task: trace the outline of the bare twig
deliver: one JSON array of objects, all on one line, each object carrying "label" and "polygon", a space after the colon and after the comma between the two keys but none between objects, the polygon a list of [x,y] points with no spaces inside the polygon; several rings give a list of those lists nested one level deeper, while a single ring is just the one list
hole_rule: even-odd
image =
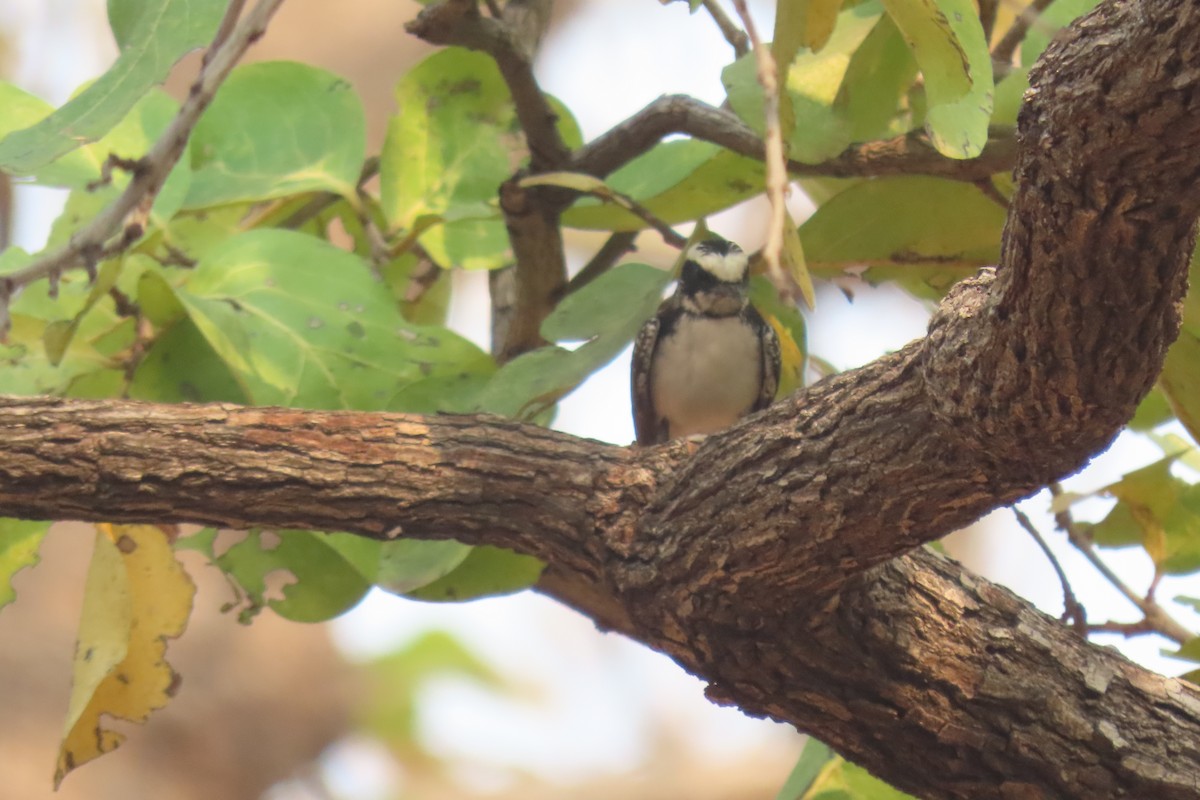
[{"label": "bare twig", "polygon": [[703,6],[710,15],[726,40],[732,47],[737,57],[741,57],[747,54],[750,50],[747,34],[735,24],[716,0],[703,0]]},{"label": "bare twig", "polygon": [[639,232],[633,231],[613,233],[604,244],[589,261],[569,282],[564,290],[564,295],[577,291],[591,282],[612,268],[623,255],[633,249],[633,243]]},{"label": "bare twig", "polygon": [[782,264],[782,255],[786,208],[786,196],[788,181],[780,113],[779,87],[777,66],[770,50],[760,38],[745,0],[734,0],[734,5],[743,22],[756,58],[758,80],[763,89],[765,126],[764,148],[765,178],[765,190],[770,206],[770,212],[765,242],[762,251],[769,279],[780,289],[790,286],[791,281]]},{"label": "bare twig", "polygon": [[[718,145],[741,155],[762,160],[765,150],[764,141],[734,114],[681,94],[658,98],[630,118],[601,135],[576,152],[567,170],[604,177],[648,151],[662,139],[670,134],[683,134]],[[852,146],[835,158],[814,165],[789,159],[786,168],[796,177],[873,177],[921,174],[973,182],[1013,168],[1017,151],[1015,137],[1006,132],[991,138],[979,157],[968,160],[949,159],[937,152],[923,132],[914,132],[891,139]]]},{"label": "bare twig", "polygon": [[1076,597],[1066,574],[1057,558],[1044,538],[1025,513],[1013,505],[1012,510],[1018,522],[1034,540],[1048,560],[1055,572],[1062,586],[1064,611],[1061,619],[1064,623],[1069,622],[1076,631],[1085,637],[1089,629],[1086,610]]},{"label": "bare twig", "polygon": [[214,54],[230,37],[245,7],[245,0],[230,0],[225,13],[211,42],[202,59],[202,68],[208,64]]},{"label": "bare twig", "polygon": [[[1071,544],[1076,547],[1104,578],[1142,612],[1145,624],[1152,630],[1180,644],[1194,637],[1193,633],[1175,619],[1152,598],[1140,595],[1125,583],[1099,556],[1091,540],[1075,523],[1069,511],[1064,510],[1055,513],[1056,523],[1060,530],[1066,533]],[[1049,488],[1053,497],[1057,498],[1063,494],[1062,486],[1054,482]]]},{"label": "bare twig", "polygon": [[1159,632],[1146,618],[1137,622],[1125,623],[1111,620],[1102,623],[1088,624],[1087,629],[1088,633],[1117,633],[1129,638],[1146,634]]},{"label": "bare twig", "polygon": [[416,244],[414,251],[418,259],[417,263],[409,273],[408,282],[403,300],[406,305],[412,306],[420,302],[428,291],[435,285],[445,272],[420,246]]},{"label": "bare twig", "polygon": [[985,42],[990,42],[994,28],[998,10],[999,4],[998,0],[979,0],[978,4],[979,10],[979,17],[984,36]]},{"label": "bare twig", "polygon": [[122,194],[84,227],[72,235],[67,245],[41,257],[24,267],[0,277],[0,308],[6,309],[0,317],[0,335],[6,330],[7,301],[18,289],[35,281],[48,278],[53,282],[62,271],[82,266],[92,272],[97,262],[120,252],[141,237],[144,228],[141,223],[130,218],[140,209],[147,210],[169,173],[183,153],[192,129],[213,98],[217,89],[251,43],[262,35],[270,18],[284,0],[260,0],[256,6],[216,48],[211,48],[211,56],[201,69],[177,115],[145,156],[138,160],[132,179]]},{"label": "bare twig", "polygon": [[1029,30],[1044,10],[1051,4],[1054,0],[1032,0],[1014,20],[1012,24],[992,50],[991,57],[997,68],[997,80],[1009,71],[1014,54],[1025,38]]}]

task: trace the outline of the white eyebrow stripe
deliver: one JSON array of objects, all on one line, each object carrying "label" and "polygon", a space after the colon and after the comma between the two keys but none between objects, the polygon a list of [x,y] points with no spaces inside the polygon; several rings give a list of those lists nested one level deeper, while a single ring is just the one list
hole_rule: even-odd
[{"label": "white eyebrow stripe", "polygon": [[731,248],[729,253],[725,255],[718,253],[710,252],[703,248],[703,242],[692,247],[689,251],[688,257],[703,269],[720,280],[730,282],[740,281],[744,277],[748,263],[748,259],[745,253],[739,248]]}]

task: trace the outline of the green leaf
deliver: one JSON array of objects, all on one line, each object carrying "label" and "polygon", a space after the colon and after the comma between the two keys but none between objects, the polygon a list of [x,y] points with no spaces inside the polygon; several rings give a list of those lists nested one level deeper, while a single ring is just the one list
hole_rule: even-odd
[{"label": "green leaf", "polygon": [[1127,474],[1119,481],[1104,487],[1103,492],[1117,498],[1118,502],[1104,519],[1089,529],[1097,544],[1108,547],[1116,547],[1141,544],[1160,572],[1170,574],[1185,574],[1200,570],[1200,485],[1192,485],[1172,475],[1169,470],[1177,457],[1171,456]]},{"label": "green leaf", "polygon": [[[608,177],[608,187],[637,201],[669,225],[701,218],[754,196],[762,191],[763,171],[761,162],[732,153],[709,143],[696,140],[676,140],[659,144]],[[569,227],[617,231],[636,231],[647,227],[647,222],[622,207],[590,198],[582,198],[563,214],[563,223]]]},{"label": "green leaf", "polygon": [[1140,403],[1133,417],[1128,424],[1132,430],[1143,432],[1148,431],[1175,418],[1170,405],[1167,399],[1159,388],[1154,388]]},{"label": "green leaf", "polygon": [[[52,105],[6,81],[0,81],[0,143],[10,133],[31,126],[50,115],[55,110]],[[31,172],[36,182],[56,186],[81,186],[96,177],[97,169],[90,154],[82,150],[73,150],[62,157]]]},{"label": "green leaf", "polygon": [[[511,175],[510,155],[522,147],[515,112],[508,89],[493,60],[486,54],[449,47],[432,55],[408,73],[395,88],[399,113],[390,121],[380,163],[381,207],[391,227],[411,231],[421,217],[454,218],[469,213],[478,219],[467,230],[450,230],[436,225],[425,232],[419,240],[439,263],[449,267],[470,259],[472,266],[499,266],[508,250],[503,225],[494,204],[499,185]],[[457,239],[479,237],[465,252],[454,250]]]},{"label": "green leaf", "polygon": [[1100,0],[1057,0],[1041,13],[1025,35],[1020,48],[1021,65],[1027,68],[1033,65],[1054,36],[1064,27],[1080,16],[1092,10]]},{"label": "green leaf", "polygon": [[812,785],[826,764],[832,759],[836,757],[831,748],[811,736],[807,740],[795,766],[776,796],[776,800],[800,800]]},{"label": "green leaf", "polygon": [[[1179,336],[1168,351],[1158,385],[1169,402],[1171,409],[1195,441],[1200,441],[1200,292],[1188,292],[1184,304],[1182,329]],[[1189,269],[1189,279],[1194,287],[1200,279],[1200,247],[1193,252]]]},{"label": "green leaf", "polygon": [[660,301],[662,289],[670,280],[670,274],[644,264],[622,264],[566,298],[543,323],[542,333],[547,339],[559,341],[587,341],[574,351],[559,347],[545,347],[524,354],[504,365],[491,380],[480,399],[480,409],[507,416],[528,419],[550,407],[595,371],[615,358],[629,343],[642,323],[652,315]]},{"label": "green leaf", "polygon": [[233,71],[194,130],[191,145],[191,166],[195,174],[184,206],[192,209],[234,202],[255,201],[321,189],[353,198],[365,155],[365,117],[361,101],[349,83],[333,73],[300,63],[279,61],[244,65]]},{"label": "green leaf", "polygon": [[876,778],[860,767],[840,757],[836,757],[826,763],[813,783],[805,800],[916,800],[910,796],[893,788]]},{"label": "green leaf", "polygon": [[[794,131],[787,141],[791,157],[807,163],[819,163],[841,153],[850,143],[850,125],[835,103],[853,55],[879,20],[881,12],[878,3],[867,2],[838,14],[836,27],[826,46],[819,53],[803,52],[793,60],[788,70],[785,84],[795,119]],[[765,127],[762,90],[757,81],[754,53],[749,53],[724,69],[722,77],[732,108],[742,120],[761,134]]]},{"label": "green leaf", "polygon": [[397,594],[403,594],[427,585],[445,576],[461,565],[473,548],[452,540],[432,541],[402,539],[384,543],[380,550],[378,572],[374,581],[379,587]]},{"label": "green leaf", "polygon": [[861,142],[891,137],[908,132],[913,127],[912,110],[907,107],[906,99],[917,73],[916,61],[891,17],[883,16],[851,56],[835,105],[848,123],[850,141]]},{"label": "green leaf", "polygon": [[384,409],[398,391],[419,379],[487,369],[491,358],[462,338],[442,328],[411,325],[402,319],[386,286],[376,280],[364,261],[323,241],[294,232],[279,230],[255,230],[233,237],[209,251],[177,294],[192,321],[234,374],[251,402],[321,408]]},{"label": "green leaf", "polygon": [[624,263],[608,271],[578,291],[566,296],[542,324],[541,333],[546,339],[557,342],[590,340],[600,337],[613,337],[626,342],[632,339],[643,322],[653,314],[661,298],[661,292],[670,280],[669,273],[642,263]]},{"label": "green leaf", "polygon": [[1022,105],[1025,92],[1029,89],[1028,70],[1017,66],[996,86],[993,115],[991,125],[1016,128],[1018,114]]},{"label": "green leaf", "polygon": [[225,402],[245,404],[249,401],[226,363],[221,359],[189,318],[185,318],[178,321],[155,339],[139,363],[128,388],[128,396],[133,399],[164,403],[201,402]]},{"label": "green leaf", "polygon": [[895,280],[914,294],[940,297],[953,283],[982,266],[997,261],[1005,211],[974,186],[925,176],[882,179],[855,184],[828,201],[799,229],[810,271],[819,276],[832,276],[857,265],[869,265],[865,277],[873,282]]},{"label": "green leaf", "polygon": [[544,568],[544,564],[535,558],[499,548],[488,546],[474,547],[458,567],[443,577],[407,594],[412,599],[431,601],[458,602],[481,597],[509,594],[528,588],[535,583]]},{"label": "green leaf", "polygon": [[119,32],[122,50],[116,62],[105,74],[63,106],[32,126],[11,133],[0,142],[0,170],[16,174],[31,174],[67,153],[106,134],[151,87],[164,81],[172,66],[182,55],[206,43],[213,35],[224,13],[226,0],[110,0],[109,8],[114,30]]},{"label": "green leaf", "polygon": [[993,77],[990,54],[974,4],[969,0],[883,0],[884,7],[905,37],[923,74],[927,101],[926,128],[935,147],[943,154],[952,158],[971,158],[978,155],[986,144],[993,105]]},{"label": "green leaf", "polygon": [[0,518],[0,610],[15,599],[15,591],[12,586],[12,580],[15,574],[25,568],[34,566],[39,562],[38,549],[51,523],[42,521],[28,521]]},{"label": "green leaf", "polygon": [[841,0],[801,0],[778,4],[772,46],[773,54],[781,69],[790,63],[801,47],[805,47],[815,52],[820,50],[828,42],[836,23]]},{"label": "green leaf", "polygon": [[[380,542],[346,534],[325,534],[296,530],[285,530],[269,534],[253,532],[216,559],[216,564],[233,579],[245,594],[245,605],[239,613],[242,621],[248,621],[266,605],[285,618],[302,622],[318,622],[338,616],[356,605],[370,588],[377,568]],[[278,574],[279,578],[289,582],[282,588],[282,599],[267,599],[268,577]]]},{"label": "green leaf", "polygon": [[[98,378],[108,383],[121,365],[112,358],[131,344],[135,332],[130,320],[116,316],[111,297],[95,297],[85,274],[69,272],[62,277],[56,297],[51,297],[49,282],[40,281],[26,287],[11,305],[12,325],[5,343],[0,343],[0,386],[9,394],[96,394],[94,386],[86,388],[83,382]],[[9,248],[0,255],[0,274],[13,271],[29,261],[29,256],[18,248]],[[56,349],[48,352],[47,344]]]}]

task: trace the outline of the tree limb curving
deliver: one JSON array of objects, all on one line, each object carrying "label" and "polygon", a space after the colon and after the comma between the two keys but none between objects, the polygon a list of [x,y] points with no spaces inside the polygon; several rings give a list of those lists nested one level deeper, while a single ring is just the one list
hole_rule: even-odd
[{"label": "tree limb curving", "polygon": [[0,516],[338,529],[375,537],[401,535],[506,545],[550,562],[543,590],[672,657],[711,684],[711,696],[812,732],[898,787],[929,798],[1110,798],[1182,800],[1200,797],[1200,689],[1148,672],[1078,636],[1007,592],[918,547],[1077,469],[1111,441],[1154,380],[1178,327],[1200,196],[1200,3],[1165,0],[1102,4],[1054,42],[1036,69],[1021,120],[1017,179],[999,267],[957,286],[933,318],[929,336],[856,371],[834,376],[707,440],[693,457],[683,444],[631,451],[490,417],[428,417],[43,399],[0,399]]}]

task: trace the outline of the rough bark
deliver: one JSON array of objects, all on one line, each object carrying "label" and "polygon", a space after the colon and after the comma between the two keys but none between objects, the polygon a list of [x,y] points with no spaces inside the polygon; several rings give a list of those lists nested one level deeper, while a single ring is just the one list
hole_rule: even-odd
[{"label": "rough bark", "polygon": [[1014,596],[917,547],[1077,469],[1111,440],[1154,380],[1177,329],[1200,194],[1200,3],[1147,0],[1104,5],[1057,40],[1035,71],[1021,122],[1017,180],[999,268],[958,286],[933,318],[929,336],[863,368],[823,382],[706,441],[693,456],[683,444],[634,452],[493,418],[380,415],[49,400],[0,399],[0,516],[336,528],[376,537],[406,535],[498,544],[543,557],[551,564],[542,588],[600,621],[665,652],[711,683],[713,698],[797,724],[903,789],[930,798],[1200,798],[1200,690],[1147,672],[1107,650],[1091,646]]}]

